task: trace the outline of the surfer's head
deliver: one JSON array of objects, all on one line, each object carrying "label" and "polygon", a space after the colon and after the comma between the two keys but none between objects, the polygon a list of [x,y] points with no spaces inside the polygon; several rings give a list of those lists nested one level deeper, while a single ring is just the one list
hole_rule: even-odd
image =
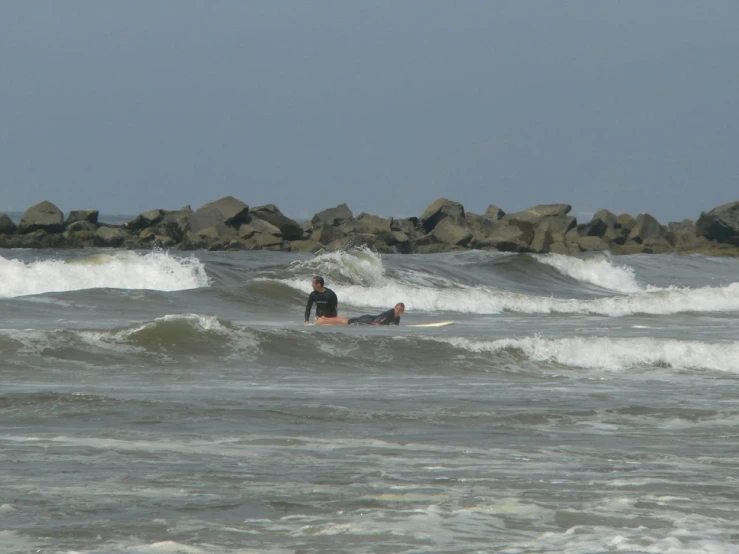
[{"label": "surfer's head", "polygon": [[394,312],[396,317],[399,316],[404,313],[405,307],[404,303],[400,302],[396,304],[394,308]]},{"label": "surfer's head", "polygon": [[324,288],[324,278],[321,276],[314,276],[312,280],[312,286],[314,290],[320,290]]}]

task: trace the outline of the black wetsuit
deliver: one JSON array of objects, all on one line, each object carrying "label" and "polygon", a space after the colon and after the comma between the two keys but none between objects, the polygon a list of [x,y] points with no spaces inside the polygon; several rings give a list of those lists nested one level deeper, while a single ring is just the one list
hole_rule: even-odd
[{"label": "black wetsuit", "polygon": [[349,319],[348,324],[351,325],[370,325],[374,324],[385,325],[399,325],[400,316],[395,316],[394,309],[390,309],[377,316],[365,315]]},{"label": "black wetsuit", "polygon": [[316,302],[316,317],[336,317],[338,301],[336,294],[330,288],[325,288],[324,292],[312,291],[309,296],[305,312],[305,322],[309,321],[313,303]]}]

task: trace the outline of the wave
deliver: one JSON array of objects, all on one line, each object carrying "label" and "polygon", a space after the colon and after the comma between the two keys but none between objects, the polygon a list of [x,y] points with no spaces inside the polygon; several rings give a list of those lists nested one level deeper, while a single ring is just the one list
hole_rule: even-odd
[{"label": "wave", "polygon": [[710,342],[642,337],[618,338],[583,336],[549,339],[536,336],[490,340],[473,339],[457,336],[422,335],[405,328],[305,328],[300,324],[247,326],[208,315],[169,315],[136,325],[110,330],[1,330],[0,339],[6,361],[11,363],[19,356],[37,355],[46,360],[64,360],[89,362],[98,367],[120,362],[137,365],[153,363],[166,365],[214,360],[235,362],[238,367],[257,361],[266,368],[299,363],[312,366],[311,360],[324,366],[329,363],[357,370],[365,361],[371,366],[380,357],[399,368],[453,366],[449,361],[460,359],[460,353],[482,355],[483,369],[517,366],[529,367],[531,362],[577,368],[611,370],[658,367],[680,370],[710,370],[739,373],[739,341]]},{"label": "wave", "polygon": [[183,315],[168,315],[137,325],[111,330],[17,330],[5,329],[0,336],[0,344],[4,344],[8,349],[21,354],[35,354],[51,358],[96,360],[100,363],[102,357],[115,360],[131,356],[139,358],[153,358],[160,362],[191,360],[211,357],[244,359],[258,350],[259,341],[252,330],[209,315],[187,314]]},{"label": "wave", "polygon": [[408,312],[450,312],[474,314],[497,314],[505,311],[532,314],[591,314],[617,317],[634,314],[668,315],[684,312],[722,312],[739,310],[739,283],[715,287],[657,287],[639,284],[631,268],[614,265],[611,260],[597,258],[585,260],[559,255],[537,256],[537,260],[580,282],[621,293],[593,298],[558,298],[520,293],[487,284],[464,284],[450,276],[407,267],[386,269],[380,256],[367,250],[322,254],[314,259],[294,263],[290,270],[299,275],[275,280],[307,295],[312,290],[306,270],[327,275],[327,283],[339,295],[340,304],[375,310],[386,309],[401,301],[405,303]]},{"label": "wave", "polygon": [[154,251],[142,254],[130,251],[116,251],[111,253],[100,253],[68,260],[57,259],[28,262],[0,257],[0,298],[10,298],[54,292],[62,292],[98,288],[131,289],[143,289],[165,291],[178,291],[211,286],[204,264],[194,256],[183,258],[173,256],[166,252]]},{"label": "wave", "polygon": [[575,337],[555,339],[532,337],[485,341],[454,337],[430,337],[425,340],[447,344],[459,350],[470,353],[487,353],[496,354],[516,351],[529,360],[541,363],[554,363],[576,368],[615,370],[649,367],[664,367],[681,370],[706,369],[734,373],[739,373],[739,342],[708,343],[699,341],[688,341],[648,338]]},{"label": "wave", "polygon": [[558,254],[534,255],[537,261],[555,268],[563,274],[571,277],[580,282],[589,283],[601,288],[623,293],[635,293],[643,291],[644,287],[637,282],[633,268],[621,265],[616,265],[606,257],[595,257],[582,259]]}]

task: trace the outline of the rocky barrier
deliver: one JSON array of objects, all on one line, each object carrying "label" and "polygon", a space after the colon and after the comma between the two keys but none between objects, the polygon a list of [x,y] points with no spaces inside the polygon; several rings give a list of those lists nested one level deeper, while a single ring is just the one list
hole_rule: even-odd
[{"label": "rocky barrier", "polygon": [[700,215],[698,219],[662,224],[650,214],[631,215],[599,210],[589,222],[578,223],[569,204],[540,205],[510,214],[491,204],[483,215],[467,212],[460,203],[443,198],[435,201],[418,217],[385,218],[365,213],[355,216],[346,204],[323,210],[307,222],[299,223],[283,214],[275,205],[251,207],[231,195],[193,210],[189,206],[174,211],[159,209],[150,210],[121,225],[100,224],[98,210],[73,210],[66,216],[53,203],[45,201],[27,209],[17,225],[5,214],[0,213],[0,248],[69,248],[108,247],[134,249],[171,248],[182,250],[265,250],[303,252],[336,250],[365,245],[381,253],[434,253],[454,250],[473,249],[525,253],[557,253],[574,255],[591,251],[609,251],[614,254],[661,253],[700,253],[710,255],[739,255],[739,201],[722,205]]}]

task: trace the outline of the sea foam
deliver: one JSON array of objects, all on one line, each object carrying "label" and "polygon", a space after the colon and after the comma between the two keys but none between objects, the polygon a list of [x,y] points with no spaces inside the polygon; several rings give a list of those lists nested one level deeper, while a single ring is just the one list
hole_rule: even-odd
[{"label": "sea foam", "polygon": [[407,312],[451,312],[475,314],[495,314],[505,312],[536,314],[562,313],[567,314],[593,314],[617,317],[635,314],[666,315],[685,312],[722,312],[739,310],[739,283],[713,287],[663,287],[643,286],[637,281],[631,268],[614,264],[610,260],[597,258],[586,260],[560,255],[537,256],[538,260],[577,280],[610,290],[618,294],[590,299],[560,298],[524,294],[483,285],[475,286],[459,283],[441,275],[420,279],[407,270],[391,274],[386,271],[381,256],[366,249],[322,254],[313,259],[294,263],[293,270],[298,276],[278,280],[306,294],[313,290],[306,272],[319,273],[326,276],[328,286],[338,294],[340,305],[356,307],[356,311],[375,311],[388,309],[398,302],[405,302]]},{"label": "sea foam", "polygon": [[660,366],[676,369],[705,369],[739,373],[739,341],[715,343],[648,338],[579,337],[552,339],[533,337],[484,341],[455,337],[431,337],[426,340],[446,343],[464,351],[476,353],[494,353],[508,349],[516,349],[529,359],[538,362],[552,362],[572,367],[611,370]]},{"label": "sea foam", "polygon": [[558,254],[545,254],[534,256],[539,262],[555,268],[561,273],[581,282],[592,284],[601,288],[623,293],[634,293],[642,291],[644,287],[637,282],[633,268],[615,264],[609,259],[604,257],[580,259],[575,257]]},{"label": "sea foam", "polygon": [[194,257],[180,258],[165,252],[154,251],[143,254],[129,251],[118,251],[108,254],[96,254],[66,261],[57,259],[28,262],[0,257],[0,299],[54,292],[59,292],[98,288],[137,289],[168,291],[185,290],[209,286],[210,282],[203,263]]}]

